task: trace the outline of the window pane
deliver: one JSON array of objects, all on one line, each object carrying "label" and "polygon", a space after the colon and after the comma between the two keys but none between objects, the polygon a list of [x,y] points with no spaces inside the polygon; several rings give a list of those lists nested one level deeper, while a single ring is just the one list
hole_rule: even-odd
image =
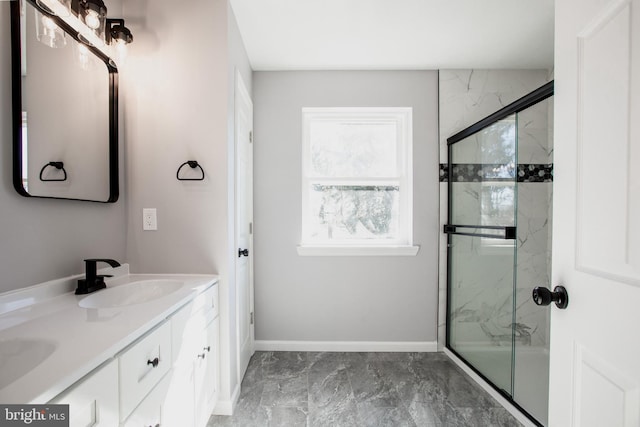
[{"label": "window pane", "polygon": [[318,241],[329,241],[340,240],[344,241],[373,239],[381,240],[398,238],[399,218],[399,186],[343,185],[330,185],[312,184],[310,193],[311,239]]},{"label": "window pane", "polygon": [[310,135],[311,173],[315,176],[338,177],[390,177],[397,176],[397,126],[395,122],[374,122],[370,120],[366,122],[331,120],[311,120],[310,125]]}]

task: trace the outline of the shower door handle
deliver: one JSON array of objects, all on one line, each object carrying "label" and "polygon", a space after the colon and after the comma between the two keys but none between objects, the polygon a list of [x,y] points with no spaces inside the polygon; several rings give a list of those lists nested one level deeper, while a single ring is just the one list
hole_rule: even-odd
[{"label": "shower door handle", "polygon": [[566,309],[568,305],[568,294],[566,290],[563,286],[556,286],[553,291],[552,291],[545,287],[534,287],[532,294],[533,300],[537,305],[542,306],[548,306],[551,302],[555,302],[556,306],[561,309]]}]

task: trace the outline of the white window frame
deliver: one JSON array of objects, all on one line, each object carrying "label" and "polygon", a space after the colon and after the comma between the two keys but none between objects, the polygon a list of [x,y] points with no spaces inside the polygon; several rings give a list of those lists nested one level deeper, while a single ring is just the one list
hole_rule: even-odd
[{"label": "white window frame", "polygon": [[[301,243],[297,249],[299,255],[329,256],[362,255],[416,255],[420,247],[413,246],[413,164],[412,147],[413,143],[412,126],[412,107],[379,107],[332,108],[302,108],[302,230]],[[399,223],[398,238],[392,240],[358,239],[342,240],[324,240],[311,238],[310,195],[311,183],[366,185],[389,185],[390,181],[397,182],[400,188],[399,197]],[[313,175],[310,151],[310,123],[318,120],[337,121],[391,121],[397,124],[397,164],[398,175],[390,177],[352,178],[340,177],[336,178]]]}]

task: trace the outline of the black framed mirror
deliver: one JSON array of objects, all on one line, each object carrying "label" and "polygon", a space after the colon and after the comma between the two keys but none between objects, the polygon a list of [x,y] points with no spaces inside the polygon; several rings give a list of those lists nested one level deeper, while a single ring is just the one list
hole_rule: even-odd
[{"label": "black framed mirror", "polygon": [[13,113],[13,185],[21,196],[112,203],[117,201],[119,196],[118,148],[118,73],[114,62],[99,49],[81,42],[82,36],[61,18],[50,13],[35,0],[17,0],[11,2]]}]

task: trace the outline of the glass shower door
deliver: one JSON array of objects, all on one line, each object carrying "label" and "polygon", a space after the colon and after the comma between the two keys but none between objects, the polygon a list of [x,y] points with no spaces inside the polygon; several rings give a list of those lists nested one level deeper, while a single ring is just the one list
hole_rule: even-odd
[{"label": "glass shower door", "polygon": [[517,255],[515,291],[514,344],[515,351],[513,400],[542,424],[546,425],[548,416],[550,307],[536,306],[531,297],[533,287],[551,284],[552,199],[553,195],[552,173],[553,167],[553,97],[550,97],[518,112],[518,150],[519,164],[517,198]]},{"label": "glass shower door", "polygon": [[553,82],[550,82],[448,139],[449,148],[448,193],[449,200],[448,223],[445,227],[448,242],[447,347],[521,410],[534,424],[542,426],[547,423],[549,359],[549,308],[537,306],[530,296],[535,286],[548,286],[551,280],[551,222],[553,167]]},{"label": "glass shower door", "polygon": [[447,229],[449,250],[448,263],[449,285],[447,346],[464,359],[479,373],[509,395],[513,395],[514,345],[514,288],[516,257],[515,241],[517,202],[516,166],[517,162],[517,115],[513,114],[449,146],[449,215]]}]

